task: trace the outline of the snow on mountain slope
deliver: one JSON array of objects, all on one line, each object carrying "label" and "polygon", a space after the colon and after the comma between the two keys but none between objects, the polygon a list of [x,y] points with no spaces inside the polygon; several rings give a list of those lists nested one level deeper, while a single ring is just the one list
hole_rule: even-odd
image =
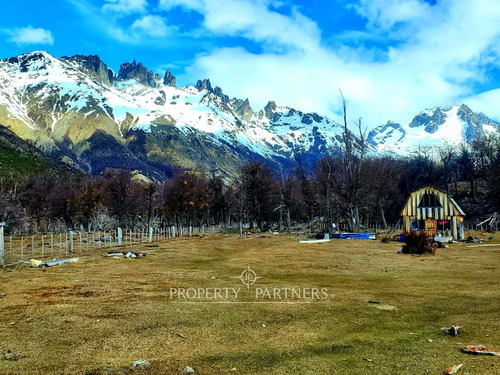
[{"label": "snow on mountain slope", "polygon": [[464,142],[469,142],[476,138],[481,136],[487,132],[496,132],[500,131],[500,124],[490,119],[481,113],[474,113],[470,108],[465,105],[443,108],[431,108],[421,112],[415,117],[410,124],[405,125],[389,122],[372,130],[366,140],[380,152],[392,152],[400,154],[404,154],[409,152],[420,146],[427,147],[444,143],[454,145]]},{"label": "snow on mountain slope", "polygon": [[[212,89],[209,81],[200,85],[177,88],[172,86],[152,87],[139,82],[135,79],[119,80],[117,76],[111,85],[104,77],[90,74],[84,63],[85,57],[56,59],[43,50],[0,61],[0,80],[3,84],[0,93],[0,105],[7,109],[10,117],[20,120],[35,133],[41,131],[58,142],[68,138],[74,143],[83,142],[98,128],[115,137],[125,137],[128,130],[140,130],[151,132],[162,126],[174,126],[182,133],[192,135],[194,130],[210,136],[214,143],[224,142],[237,148],[242,147],[267,158],[292,156],[297,150],[304,152],[320,147],[326,152],[326,148],[338,146],[341,129],[331,121],[315,114],[307,114],[288,108],[276,108],[270,121],[261,110],[255,114],[247,101],[235,100],[229,102],[220,88]],[[71,118],[83,116],[76,127]],[[26,131],[14,130],[26,137]],[[90,131],[82,131],[83,126],[90,127]]]},{"label": "snow on mountain slope", "polygon": [[[197,86],[175,87],[175,78],[168,70],[163,80],[140,63],[123,63],[117,75],[96,56],[53,57],[46,52],[38,51],[0,61],[0,123],[8,127],[22,138],[31,140],[48,152],[56,150],[92,171],[104,169],[98,158],[103,158],[117,167],[127,163],[145,168],[143,163],[175,164],[179,167],[194,167],[193,159],[212,169],[222,162],[227,172],[246,159],[258,156],[277,163],[294,159],[297,154],[304,156],[312,163],[342,144],[342,127],[332,120],[314,113],[305,113],[289,107],[281,107],[270,101],[262,110],[254,111],[247,100],[231,99],[218,87],[213,88],[209,80],[198,81]],[[372,130],[366,138],[372,151],[403,153],[418,145],[429,145],[445,140],[450,143],[469,141],[487,131],[492,132],[499,130],[499,124],[480,114],[475,113],[466,106],[428,109],[417,115],[410,124],[405,125],[389,122]],[[117,162],[121,158],[128,161]]]}]

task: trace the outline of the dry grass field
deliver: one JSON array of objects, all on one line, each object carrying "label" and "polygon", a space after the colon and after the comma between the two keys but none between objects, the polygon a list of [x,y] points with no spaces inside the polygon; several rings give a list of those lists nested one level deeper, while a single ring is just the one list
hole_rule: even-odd
[{"label": "dry grass field", "polygon": [[[16,268],[8,272],[0,272],[0,291],[6,294],[0,301],[0,356],[9,351],[20,356],[18,360],[0,360],[0,374],[183,374],[188,365],[200,374],[440,374],[448,367],[463,362],[462,374],[500,374],[500,357],[474,356],[461,353],[460,348],[467,345],[480,344],[500,350],[500,247],[466,248],[467,244],[453,244],[447,249],[438,249],[437,255],[420,257],[396,254],[399,244],[365,240],[340,240],[319,244],[299,244],[297,237],[271,235],[246,237],[240,240],[232,235],[214,235],[204,237],[180,238],[151,245],[137,245],[133,250],[146,252],[148,256],[138,259],[119,259],[105,258],[96,253],[84,256],[81,263],[42,269]],[[313,288],[327,288],[328,299],[254,299],[255,288]],[[193,300],[170,298],[170,288],[241,288],[238,300],[204,298]],[[238,278],[249,265],[259,278],[248,288]],[[440,327],[464,326],[459,336],[454,337],[441,332]],[[132,369],[132,361],[145,359],[152,364],[146,369]]]}]

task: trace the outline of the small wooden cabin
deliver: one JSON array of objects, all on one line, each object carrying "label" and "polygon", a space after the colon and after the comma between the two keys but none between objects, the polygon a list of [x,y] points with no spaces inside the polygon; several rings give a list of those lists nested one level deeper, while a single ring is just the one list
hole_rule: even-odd
[{"label": "small wooden cabin", "polygon": [[464,239],[464,224],[463,222],[465,214],[455,201],[444,191],[431,186],[425,186],[411,193],[409,198],[401,213],[403,220],[403,229],[407,231],[413,230],[422,231],[426,231],[429,236],[449,236],[458,241]]}]

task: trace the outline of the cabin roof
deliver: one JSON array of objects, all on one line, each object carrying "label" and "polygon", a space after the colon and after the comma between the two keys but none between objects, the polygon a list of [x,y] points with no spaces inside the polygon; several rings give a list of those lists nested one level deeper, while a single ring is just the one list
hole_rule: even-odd
[{"label": "cabin roof", "polygon": [[465,216],[465,213],[464,212],[452,197],[448,195],[448,197],[453,204],[456,208],[461,214],[461,215]]},{"label": "cabin roof", "polygon": [[462,216],[466,215],[464,212],[452,197],[445,191],[441,189],[435,187],[431,185],[426,185],[422,187],[411,192],[407,200],[400,213],[400,216],[404,216],[403,213],[405,209],[408,205],[413,194],[421,190],[428,189],[432,189],[442,193],[447,197],[456,209]]}]

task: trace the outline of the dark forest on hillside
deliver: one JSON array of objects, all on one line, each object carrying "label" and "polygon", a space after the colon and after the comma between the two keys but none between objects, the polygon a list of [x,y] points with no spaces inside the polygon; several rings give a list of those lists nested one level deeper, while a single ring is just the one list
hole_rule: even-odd
[{"label": "dark forest on hillside", "polygon": [[270,229],[286,231],[299,224],[305,224],[322,219],[330,229],[333,224],[343,223],[352,231],[359,231],[365,228],[386,228],[396,222],[410,192],[424,185],[432,185],[443,189],[455,198],[467,214],[466,220],[473,223],[500,209],[500,141],[498,136],[488,135],[467,145],[416,150],[407,158],[387,157],[367,157],[357,148],[346,149],[322,159],[313,170],[306,170],[298,159],[293,173],[286,174],[272,169],[264,162],[250,161],[242,166],[237,176],[230,180],[198,170],[182,171],[165,181],[146,181],[123,171],[96,176],[68,172],[46,171],[41,165],[39,172],[24,176],[3,170],[0,180],[0,221],[7,222],[6,231],[12,233],[55,232],[70,229],[100,229],[179,225],[208,225],[237,226],[241,223],[265,231]]}]

